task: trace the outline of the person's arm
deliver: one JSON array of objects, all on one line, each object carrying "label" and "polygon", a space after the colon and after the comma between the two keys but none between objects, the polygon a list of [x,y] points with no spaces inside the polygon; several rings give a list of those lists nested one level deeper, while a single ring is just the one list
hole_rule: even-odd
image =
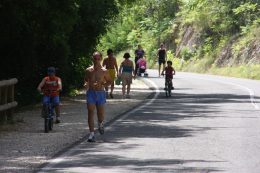
[{"label": "person's arm", "polygon": [[117,77],[119,73],[118,69],[118,67],[117,63],[116,58],[114,58],[115,64],[114,62],[115,66],[115,67],[117,75]]},{"label": "person's arm", "polygon": [[119,77],[121,75],[122,71],[122,62],[120,65],[119,72]]},{"label": "person's arm", "polygon": [[173,74],[174,76],[176,72],[174,68],[173,69]]},{"label": "person's arm", "polygon": [[131,62],[132,68],[132,72],[134,80],[136,76],[135,72],[135,68],[133,62]]},{"label": "person's arm", "polygon": [[89,86],[89,72],[90,71],[86,70],[84,80],[84,86],[87,90]]},{"label": "person's arm", "polygon": [[37,89],[39,92],[42,92],[42,87],[43,87],[45,83],[45,79],[44,77],[38,86]]},{"label": "person's arm", "polygon": [[59,86],[58,90],[61,91],[62,91],[62,83],[61,78],[58,78],[58,86]]},{"label": "person's arm", "polygon": [[104,59],[102,63],[102,66],[105,67],[106,67],[106,59]]},{"label": "person's arm", "polygon": [[102,85],[104,85],[106,87],[110,86],[112,83],[113,82],[110,75],[109,75],[108,71],[104,71],[104,78],[105,80]]}]

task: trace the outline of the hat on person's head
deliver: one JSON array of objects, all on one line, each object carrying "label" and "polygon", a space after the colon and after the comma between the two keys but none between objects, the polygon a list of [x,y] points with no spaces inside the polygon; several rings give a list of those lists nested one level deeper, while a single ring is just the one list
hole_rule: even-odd
[{"label": "hat on person's head", "polygon": [[125,53],[123,57],[127,59],[130,58],[130,54],[129,53]]},{"label": "hat on person's head", "polygon": [[55,70],[56,72],[55,67],[48,67],[47,71],[48,75],[52,75],[55,74]]}]

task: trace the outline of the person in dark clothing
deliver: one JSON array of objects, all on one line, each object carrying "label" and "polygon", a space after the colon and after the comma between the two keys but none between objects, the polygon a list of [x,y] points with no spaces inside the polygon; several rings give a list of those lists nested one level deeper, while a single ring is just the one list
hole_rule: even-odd
[{"label": "person in dark clothing", "polygon": [[165,65],[167,57],[167,53],[166,48],[165,48],[163,43],[161,43],[160,47],[157,52],[157,54],[159,66],[158,73],[159,71],[159,78],[161,74],[160,72],[161,70],[161,66],[162,64],[163,66],[162,70],[163,69],[165,69]]}]

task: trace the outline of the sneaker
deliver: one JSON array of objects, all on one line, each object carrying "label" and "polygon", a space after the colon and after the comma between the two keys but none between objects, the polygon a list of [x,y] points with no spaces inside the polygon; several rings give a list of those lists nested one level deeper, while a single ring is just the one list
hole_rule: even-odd
[{"label": "sneaker", "polygon": [[103,135],[104,133],[104,124],[103,120],[100,124],[99,122],[98,129],[100,134]]},{"label": "sneaker", "polygon": [[129,100],[130,96],[129,93],[128,95],[127,93],[126,98],[128,98]]},{"label": "sneaker", "polygon": [[93,137],[89,137],[87,141],[88,142],[97,142],[95,140],[95,136],[91,136]]}]

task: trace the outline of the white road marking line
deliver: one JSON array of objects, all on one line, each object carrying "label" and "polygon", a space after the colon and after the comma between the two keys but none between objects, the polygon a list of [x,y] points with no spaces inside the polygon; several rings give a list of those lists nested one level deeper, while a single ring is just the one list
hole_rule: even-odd
[{"label": "white road marking line", "polygon": [[[114,124],[118,123],[118,121],[121,121],[131,114],[143,108],[144,107],[149,105],[153,103],[156,98],[157,98],[160,93],[160,91],[157,85],[152,81],[148,79],[143,79],[145,80],[151,84],[155,89],[155,94],[152,99],[151,99],[146,103],[141,106],[138,107],[132,110],[125,114],[117,120],[112,123],[105,129],[110,130],[112,129]],[[41,169],[42,170],[37,173],[45,173],[45,171],[55,170],[57,168],[52,168],[58,163],[66,161],[66,157],[69,155],[71,155],[74,151],[73,149],[69,149],[71,150],[67,151],[61,155],[57,158],[49,160],[49,163]],[[80,145],[86,142],[86,140],[85,140],[78,145]],[[98,134],[97,136],[99,136]]]},{"label": "white road marking line", "polygon": [[143,79],[145,80],[151,84],[155,89],[155,94],[152,99],[151,99],[146,103],[141,106],[138,107],[130,111],[125,114],[120,118],[116,121],[111,124],[110,123],[110,128],[107,128],[110,130],[113,126],[115,124],[119,121],[123,120],[124,119],[131,114],[153,103],[156,98],[157,98],[160,93],[160,91],[157,85],[152,81],[148,79]]},{"label": "white road marking line", "polygon": [[231,82],[222,81],[214,79],[207,79],[199,77],[194,77],[195,76],[191,77],[188,78],[190,78],[203,79],[201,80],[215,81],[215,82],[227,84],[235,86],[242,88],[248,92],[249,92],[250,97],[250,101],[254,108],[258,110],[260,109],[258,105],[256,103],[254,96],[254,91],[245,86]]}]

